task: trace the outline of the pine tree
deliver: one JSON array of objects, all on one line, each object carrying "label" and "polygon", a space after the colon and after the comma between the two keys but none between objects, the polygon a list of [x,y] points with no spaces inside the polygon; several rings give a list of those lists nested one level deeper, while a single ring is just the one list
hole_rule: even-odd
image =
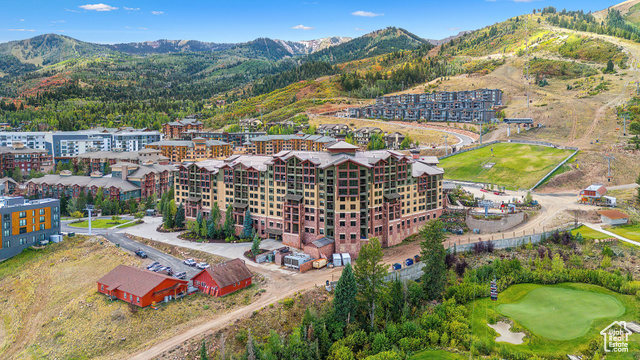
[{"label": "pine tree", "polygon": [[21,182],[23,181],[23,177],[22,172],[20,168],[16,166],[17,167],[14,167],[11,178],[17,182]]},{"label": "pine tree", "polygon": [[232,207],[228,206],[225,212],[224,233],[225,237],[230,237],[235,235],[235,224],[233,216]]},{"label": "pine tree", "polygon": [[344,268],[341,276],[336,285],[334,293],[336,294],[333,303],[334,311],[334,315],[338,321],[341,321],[342,323],[349,324],[355,315],[357,306],[356,297],[358,291],[356,281],[351,264],[347,264]]},{"label": "pine tree", "polygon": [[375,237],[370,239],[368,244],[364,244],[361,248],[358,258],[354,267],[354,273],[358,289],[359,296],[366,307],[369,314],[371,330],[373,330],[375,324],[376,304],[378,304],[383,291],[382,291],[385,286],[383,279],[387,272],[387,266],[382,263],[382,259],[383,255],[379,239]]},{"label": "pine tree", "polygon": [[390,295],[389,312],[393,321],[396,322],[400,319],[403,313],[404,303],[405,305],[404,287],[402,282],[398,280],[391,282]]},{"label": "pine tree", "polygon": [[205,342],[203,340],[202,345],[200,351],[200,360],[208,360],[208,358],[206,346]]},{"label": "pine tree", "polygon": [[248,239],[251,238],[253,230],[253,222],[250,210],[248,208],[246,209],[244,218],[243,227],[244,238]]},{"label": "pine tree", "polygon": [[441,222],[437,220],[432,220],[419,232],[422,239],[421,245],[421,256],[425,265],[423,268],[424,273],[422,276],[422,280],[425,292],[425,295],[428,300],[440,300],[443,293],[446,279],[446,265],[445,263],[446,251],[442,243],[445,238],[443,230],[443,226]]},{"label": "pine tree", "polygon": [[175,216],[175,221],[174,226],[177,228],[184,228],[185,216],[185,211],[184,206],[181,202],[180,204],[176,211]]},{"label": "pine tree", "polygon": [[259,234],[255,234],[253,240],[251,251],[254,257],[260,254],[260,247],[261,241],[259,236],[257,235]]}]

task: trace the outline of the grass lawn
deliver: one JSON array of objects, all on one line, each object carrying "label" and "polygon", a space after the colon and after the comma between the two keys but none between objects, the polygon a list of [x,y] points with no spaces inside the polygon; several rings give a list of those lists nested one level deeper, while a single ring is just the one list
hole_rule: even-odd
[{"label": "grass lawn", "polygon": [[[637,302],[633,296],[622,295],[597,286],[575,283],[565,283],[554,285],[523,284],[511,286],[498,295],[498,302],[493,302],[487,298],[475,301],[467,305],[471,315],[472,329],[474,335],[492,343],[496,350],[503,349],[524,354],[534,354],[547,358],[566,358],[566,354],[579,354],[587,350],[590,340],[603,341],[599,332],[615,320],[633,320],[638,318],[639,312]],[[505,317],[513,321],[515,326],[510,330],[517,332],[525,332],[524,344],[516,345],[494,341],[498,334],[486,325],[490,320],[499,320]],[[625,354],[608,354],[606,359],[636,359],[640,351],[640,335],[634,334],[629,338],[630,352]]]},{"label": "grass lawn", "polygon": [[624,314],[625,308],[620,301],[610,295],[558,287],[543,287],[530,291],[520,302],[509,304],[502,304],[497,307],[498,312],[516,321],[534,333],[553,340],[570,340],[586,334],[590,328],[593,321],[602,318],[614,318]]},{"label": "grass lawn", "polygon": [[635,225],[630,225],[614,227],[608,228],[607,230],[631,240],[640,241],[640,223]]},{"label": "grass lawn", "polygon": [[453,353],[443,350],[426,350],[417,353],[409,358],[409,360],[463,360],[467,358],[459,354]]},{"label": "grass lawn", "polygon": [[117,229],[121,229],[128,228],[133,226],[140,225],[135,221],[128,223],[118,226]]},{"label": "grass lawn", "polygon": [[[114,221],[110,219],[96,219],[92,221],[92,228],[100,229],[104,229],[123,224],[131,220],[120,220]],[[70,223],[69,226],[83,228],[88,228],[88,220],[75,223]]]},{"label": "grass lawn", "polygon": [[610,236],[595,230],[583,225],[576,229],[572,230],[572,235],[576,235],[578,232],[584,237],[582,238],[593,239],[605,239],[610,237]]},{"label": "grass lawn", "polygon": [[[491,183],[506,187],[510,189],[530,188],[564,159],[571,154],[572,150],[564,150],[550,147],[510,143],[499,143],[449,157],[441,160],[439,165],[445,170],[444,179],[449,179],[487,183]],[[483,168],[486,163],[496,163],[489,169]],[[491,150],[493,148],[493,157]]]}]

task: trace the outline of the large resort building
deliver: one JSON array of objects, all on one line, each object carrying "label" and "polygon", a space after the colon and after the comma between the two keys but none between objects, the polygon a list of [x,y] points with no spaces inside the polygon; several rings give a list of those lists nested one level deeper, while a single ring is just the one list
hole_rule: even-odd
[{"label": "large resort building", "polygon": [[199,137],[192,140],[165,140],[146,145],[148,149],[153,149],[160,150],[162,156],[166,156],[170,161],[175,163],[186,162],[193,162],[205,160],[211,158],[217,158],[230,156],[233,151],[232,145],[221,141],[213,140],[208,140]]},{"label": "large resort building", "polygon": [[190,130],[197,131],[203,131],[204,124],[198,120],[194,118],[185,118],[185,119],[164,123],[162,131],[166,139],[181,139],[184,133]]},{"label": "large resort building", "polygon": [[298,151],[323,151],[327,145],[336,142],[336,139],[327,136],[319,135],[295,134],[290,135],[267,135],[251,138],[247,144],[247,147],[250,154],[263,155],[273,155],[283,151],[293,150]]},{"label": "large resort building", "polygon": [[428,221],[440,217],[443,208],[442,191],[443,172],[432,160],[418,159],[391,150],[359,151],[357,147],[341,141],[328,146],[324,152],[282,150],[273,156],[257,155],[236,155],[223,160],[209,160],[180,166],[175,177],[175,203],[184,203],[187,218],[194,218],[201,212],[208,216],[215,201],[223,212],[232,211],[238,235],[243,231],[244,216],[249,211],[255,230],[261,237],[282,240],[285,245],[303,249],[319,239],[335,243],[334,251],[357,256],[362,242],[377,236],[384,247],[393,246],[415,233]]}]

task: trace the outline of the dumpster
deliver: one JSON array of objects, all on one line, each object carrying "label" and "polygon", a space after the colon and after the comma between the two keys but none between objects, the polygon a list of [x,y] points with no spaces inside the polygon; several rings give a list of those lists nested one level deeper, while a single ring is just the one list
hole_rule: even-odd
[{"label": "dumpster", "polygon": [[402,266],[402,265],[398,263],[394,263],[392,266],[393,270],[400,270]]},{"label": "dumpster", "polygon": [[405,264],[406,266],[410,266],[413,265],[414,262],[413,259],[409,258],[407,260],[406,258]]}]

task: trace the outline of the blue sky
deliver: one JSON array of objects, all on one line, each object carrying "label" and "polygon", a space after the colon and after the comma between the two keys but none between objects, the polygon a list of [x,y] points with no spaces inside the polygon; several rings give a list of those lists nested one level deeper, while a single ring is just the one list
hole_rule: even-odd
[{"label": "blue sky", "polygon": [[223,1],[213,0],[83,0],[4,0],[0,10],[0,42],[22,39],[45,33],[59,33],[85,41],[101,43],[114,43],[164,39],[191,39],[214,42],[244,42],[260,37],[290,40],[305,40],[331,36],[357,37],[371,31],[390,26],[402,27],[424,38],[440,39],[455,34],[461,30],[477,29],[532,10],[550,5],[562,9],[594,11],[608,7],[616,2],[597,0],[569,1],[533,0],[438,0],[369,0],[365,1],[335,0],[275,0],[270,1],[238,0]]}]

